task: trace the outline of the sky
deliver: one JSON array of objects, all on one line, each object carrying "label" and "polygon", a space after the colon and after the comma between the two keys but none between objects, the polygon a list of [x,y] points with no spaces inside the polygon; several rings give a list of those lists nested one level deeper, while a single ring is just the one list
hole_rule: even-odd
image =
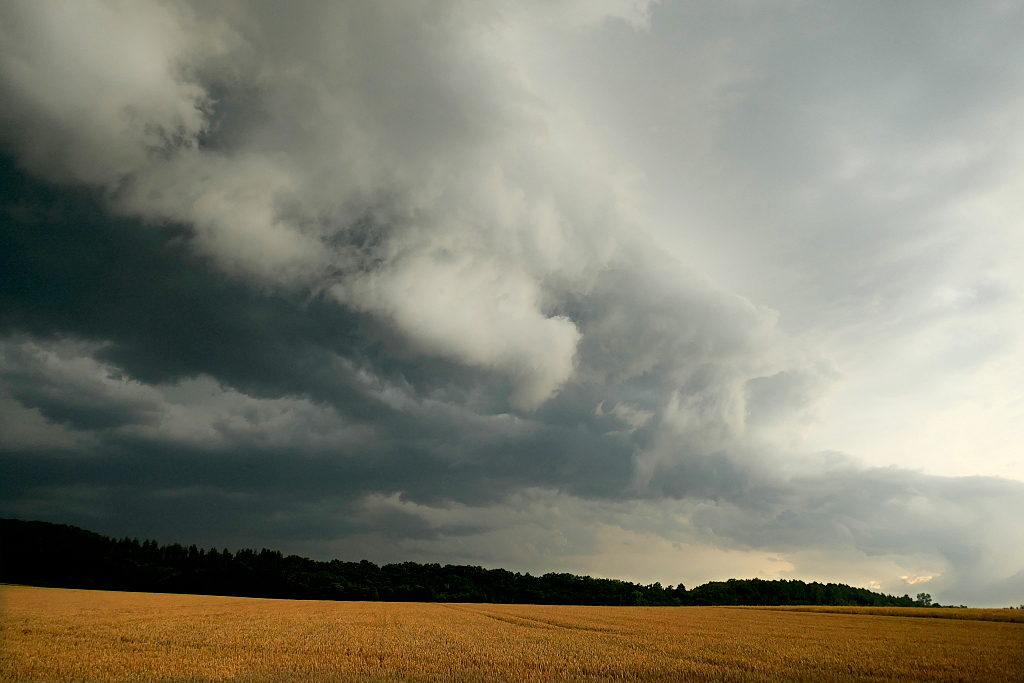
[{"label": "sky", "polygon": [[562,571],[671,585],[750,577],[836,581],[899,595],[929,592],[938,602],[984,606],[1024,604],[1024,40],[1024,2],[1017,0],[861,2],[782,0],[429,0],[278,3],[267,0],[10,0],[0,5],[0,476],[0,516],[75,524],[105,534],[231,548],[268,547],[322,559],[473,564],[536,573]]}]

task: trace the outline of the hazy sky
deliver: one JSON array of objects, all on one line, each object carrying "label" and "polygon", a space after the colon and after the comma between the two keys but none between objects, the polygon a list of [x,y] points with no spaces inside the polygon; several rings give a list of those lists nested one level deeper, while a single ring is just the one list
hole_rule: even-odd
[{"label": "hazy sky", "polygon": [[207,0],[7,0],[0,16],[0,515],[76,524],[99,532],[228,547],[267,546],[320,558],[481,564],[531,572],[563,571],[671,584],[750,576],[838,581],[903,595],[926,590],[940,601],[995,606],[1024,600],[1024,1],[803,2],[799,0],[438,0],[319,2]]}]

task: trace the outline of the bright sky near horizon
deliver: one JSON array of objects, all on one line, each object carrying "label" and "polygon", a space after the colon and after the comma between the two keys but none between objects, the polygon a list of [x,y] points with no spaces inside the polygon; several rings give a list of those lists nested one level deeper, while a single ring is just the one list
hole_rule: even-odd
[{"label": "bright sky near horizon", "polygon": [[0,9],[0,328],[0,515],[77,524],[100,532],[233,547],[266,545],[313,556],[483,564],[531,572],[568,571],[666,584],[752,576],[841,581],[901,595],[927,588],[939,602],[995,605],[1024,603],[1024,3],[1019,0],[864,2],[769,0],[509,0],[322,3],[225,0],[10,0]]}]

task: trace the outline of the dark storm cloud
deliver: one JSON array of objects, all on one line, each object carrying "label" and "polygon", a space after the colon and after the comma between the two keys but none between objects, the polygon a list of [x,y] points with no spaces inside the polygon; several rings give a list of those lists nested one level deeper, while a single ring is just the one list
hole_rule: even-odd
[{"label": "dark storm cloud", "polygon": [[[515,485],[554,485],[576,492],[599,491],[613,496],[628,482],[633,451],[647,433],[625,434],[621,417],[593,415],[594,406],[610,396],[646,398],[655,389],[653,409],[664,390],[647,375],[648,366],[626,370],[640,382],[613,392],[587,387],[570,387],[537,417],[507,435],[486,424],[477,413],[426,407],[411,411],[391,407],[355,376],[360,372],[372,372],[376,382],[391,382],[414,397],[469,401],[474,411],[507,411],[507,384],[489,374],[463,370],[441,360],[404,360],[385,353],[387,329],[313,293],[255,286],[218,273],[191,252],[186,228],[150,226],[110,216],[95,191],[57,189],[29,179],[7,160],[1,196],[5,211],[2,247],[11,277],[2,292],[6,333],[29,333],[40,339],[72,337],[101,344],[76,350],[137,381],[155,385],[205,375],[252,396],[267,398],[298,395],[330,406],[348,419],[385,426],[376,444],[360,446],[377,458],[395,449],[399,459],[432,461],[445,472],[432,477],[404,462],[379,461],[380,471],[397,473],[393,482],[364,470],[327,478],[315,467],[306,475],[310,482],[345,487],[345,482],[360,482],[369,490],[390,485],[427,498],[439,496],[479,501]],[[69,421],[78,428],[96,430],[150,420],[159,406],[140,404],[140,396],[112,396],[98,383],[75,386],[73,377],[48,377],[41,360],[14,341],[7,344],[5,378],[10,395],[56,422]],[[594,359],[595,369],[612,369],[614,363],[636,363],[621,347],[617,359]],[[197,474],[187,485],[202,485],[211,474],[190,464],[180,469]],[[90,410],[96,414],[94,424],[85,423]],[[123,470],[123,463],[111,463],[111,471]],[[641,320],[632,322],[639,340]],[[666,336],[654,344],[674,343]]]},{"label": "dark storm cloud", "polygon": [[323,556],[507,563],[537,571],[563,567],[608,574],[627,547],[660,578],[686,554],[751,558],[751,572],[771,553],[826,553],[810,570],[825,577],[847,562],[866,566],[856,577],[932,571],[954,595],[967,580],[1010,585],[1014,555],[993,560],[993,537],[974,528],[1020,533],[998,516],[1019,509],[1017,482],[944,479],[898,469],[865,469],[840,456],[800,461],[792,445],[839,373],[828,357],[779,331],[776,313],[720,288],[668,257],[637,221],[630,192],[573,119],[523,72],[522,32],[576,32],[612,16],[643,24],[646,4],[567,2],[519,7],[517,3],[341,4],[139,3],[128,8],[102,2],[60,11],[15,1],[0,16],[21,31],[0,49],[0,94],[5,102],[0,192],[0,513],[80,524],[103,532],[224,545],[272,545]]},{"label": "dark storm cloud", "polygon": [[143,225],[135,220],[110,217],[96,191],[55,189],[27,179],[8,158],[3,161],[3,267],[10,277],[4,279],[2,323],[7,331],[22,330],[41,336],[70,335],[111,343],[99,353],[146,382],[170,381],[204,372],[258,391],[261,386],[275,392],[313,389],[317,374],[329,373],[330,361],[323,353],[335,349],[350,351],[360,333],[359,318],[301,293],[263,290],[218,274],[188,249],[189,233],[184,227]]},{"label": "dark storm cloud", "polygon": [[[360,316],[310,293],[255,287],[215,272],[189,250],[187,229],[148,226],[109,216],[95,191],[57,189],[27,178],[7,160],[0,195],[5,212],[2,235],[5,266],[12,277],[3,281],[3,324],[7,335],[28,333],[71,365],[77,357],[93,358],[100,364],[84,377],[47,366],[43,350],[14,335],[5,343],[3,374],[6,390],[26,408],[37,408],[47,419],[101,435],[92,458],[81,462],[77,454],[54,454],[46,459],[47,486],[101,485],[172,489],[204,486],[257,494],[263,486],[279,489],[298,500],[323,494],[354,495],[367,490],[403,490],[426,501],[440,496],[481,502],[515,485],[561,485],[573,490],[619,490],[628,478],[632,448],[625,438],[605,438],[573,428],[538,423],[507,436],[481,422],[482,417],[437,405],[410,412],[391,407],[355,375],[372,370],[376,382],[391,381],[414,398],[429,396],[441,389],[455,399],[471,391],[500,392],[502,382],[437,361],[413,363],[382,354],[380,334]],[[114,433],[116,427],[155,421],[167,398],[105,386],[109,373],[147,385],[163,385],[203,375],[264,400],[296,395],[325,406],[356,423],[383,427],[373,443],[360,443],[358,451],[306,454],[308,443],[253,459],[228,442],[219,455],[191,454],[147,437]],[[8,486],[33,479],[30,457],[8,472]],[[478,401],[486,410],[503,401],[485,396]],[[64,338],[92,341],[60,345]],[[578,412],[564,417],[576,424]]]},{"label": "dark storm cloud", "polygon": [[52,422],[67,425],[80,430],[95,430],[153,422],[158,405],[144,397],[111,395],[89,378],[79,378],[63,373],[56,375],[48,371],[45,359],[23,347],[6,345],[2,372],[8,393],[25,407],[37,409],[43,417]]}]

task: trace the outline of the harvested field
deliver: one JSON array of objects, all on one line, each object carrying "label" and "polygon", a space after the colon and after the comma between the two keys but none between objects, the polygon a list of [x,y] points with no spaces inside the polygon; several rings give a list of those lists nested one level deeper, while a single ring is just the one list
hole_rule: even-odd
[{"label": "harvested field", "polygon": [[2,604],[0,680],[7,681],[822,681],[1014,681],[1024,672],[1024,624],[981,620],[908,618],[884,615],[732,608],[625,608],[460,604],[315,602],[10,587],[0,588]]}]

